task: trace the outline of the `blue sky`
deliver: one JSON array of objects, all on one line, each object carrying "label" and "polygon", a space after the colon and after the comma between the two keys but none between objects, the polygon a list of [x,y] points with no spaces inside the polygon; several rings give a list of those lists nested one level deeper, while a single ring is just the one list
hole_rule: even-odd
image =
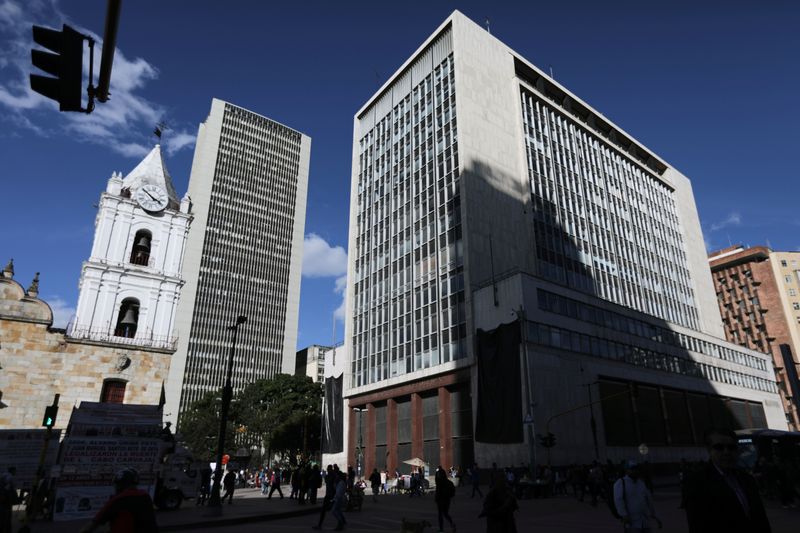
[{"label": "blue sky", "polygon": [[[332,317],[342,302],[346,257],[353,114],[455,8],[482,24],[488,16],[492,33],[541,68],[552,69],[557,80],[692,179],[707,246],[712,250],[732,243],[767,244],[779,250],[800,250],[800,215],[797,204],[800,115],[797,97],[800,80],[800,3],[787,1],[567,1],[555,2],[416,0],[402,2],[309,0],[292,2],[140,0],[124,2],[109,104],[100,104],[92,115],[58,113],[54,104],[29,91],[31,23],[55,27],[64,22],[102,36],[106,0],[0,1],[0,263],[14,257],[18,280],[25,285],[41,270],[41,295],[54,307],[59,325],[65,325],[76,303],[81,263],[89,256],[98,197],[112,171],[129,172],[152,145],[153,124],[162,119],[171,126],[164,139],[168,166],[180,195],[186,191],[197,125],[206,117],[215,96],[282,122],[313,137],[306,226],[307,255],[302,286],[298,346],[332,341]],[[336,339],[342,339],[342,323],[338,320]]]}]

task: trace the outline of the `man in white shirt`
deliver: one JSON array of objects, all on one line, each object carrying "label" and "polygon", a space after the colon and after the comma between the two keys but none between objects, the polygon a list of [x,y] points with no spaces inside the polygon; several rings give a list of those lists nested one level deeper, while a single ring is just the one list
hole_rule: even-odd
[{"label": "man in white shirt", "polygon": [[661,530],[662,524],[656,514],[651,495],[640,475],[639,465],[633,461],[628,461],[626,465],[625,476],[615,482],[613,489],[614,499],[616,510],[622,518],[626,533],[648,533],[652,531],[651,521],[655,522]]}]

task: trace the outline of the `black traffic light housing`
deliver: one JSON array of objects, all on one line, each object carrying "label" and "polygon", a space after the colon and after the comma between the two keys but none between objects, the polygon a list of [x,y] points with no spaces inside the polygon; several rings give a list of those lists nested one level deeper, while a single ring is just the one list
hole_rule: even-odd
[{"label": "black traffic light housing", "polygon": [[58,405],[51,405],[46,407],[42,423],[42,426],[46,427],[51,428],[55,425],[56,420],[58,411]]},{"label": "black traffic light housing", "polygon": [[35,42],[50,51],[32,50],[32,65],[55,77],[30,74],[30,83],[32,90],[59,103],[60,111],[86,111],[81,105],[82,93],[81,88],[82,84],[83,44],[84,39],[92,40],[65,24],[61,31],[39,26],[33,26],[33,38]]},{"label": "black traffic light housing", "polygon": [[552,433],[549,432],[545,435],[540,435],[539,437],[541,446],[547,448],[551,448],[555,446],[556,442],[556,436]]}]

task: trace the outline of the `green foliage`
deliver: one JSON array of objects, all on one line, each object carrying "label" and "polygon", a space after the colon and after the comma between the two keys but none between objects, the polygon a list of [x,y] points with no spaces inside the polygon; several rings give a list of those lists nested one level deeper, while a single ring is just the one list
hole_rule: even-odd
[{"label": "green foliage", "polygon": [[[273,378],[258,380],[249,384],[234,397],[229,413],[226,436],[226,454],[239,448],[263,447],[272,452],[293,457],[299,453],[319,450],[321,405],[323,393],[321,384],[313,382],[310,377],[279,374]],[[216,456],[217,436],[219,428],[219,413],[222,395],[221,391],[207,394],[183,414],[179,422],[179,429],[182,440],[197,458],[213,460]]]},{"label": "green foliage", "polygon": [[[179,420],[179,429],[181,440],[192,452],[195,459],[208,462],[216,460],[221,407],[222,389],[218,391],[212,391],[207,393],[182,414]],[[231,422],[234,409],[231,405],[226,432],[226,448],[230,448],[234,442],[235,437],[234,426]]]}]

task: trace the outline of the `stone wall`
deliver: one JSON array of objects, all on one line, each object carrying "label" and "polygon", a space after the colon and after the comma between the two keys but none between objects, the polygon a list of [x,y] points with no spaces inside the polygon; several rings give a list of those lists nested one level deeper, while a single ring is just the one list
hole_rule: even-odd
[{"label": "stone wall", "polygon": [[82,401],[100,401],[104,381],[110,379],[126,381],[124,403],[158,405],[161,396],[162,384],[167,378],[171,355],[170,351],[144,349],[107,343],[69,339],[63,330],[51,329],[52,317],[46,317],[43,309],[50,310],[45,302],[25,292],[13,279],[0,279],[0,336],[0,388],[4,408],[0,408],[0,429],[41,427],[45,407],[53,402],[54,393],[61,394],[56,428],[66,428],[73,407]]}]

